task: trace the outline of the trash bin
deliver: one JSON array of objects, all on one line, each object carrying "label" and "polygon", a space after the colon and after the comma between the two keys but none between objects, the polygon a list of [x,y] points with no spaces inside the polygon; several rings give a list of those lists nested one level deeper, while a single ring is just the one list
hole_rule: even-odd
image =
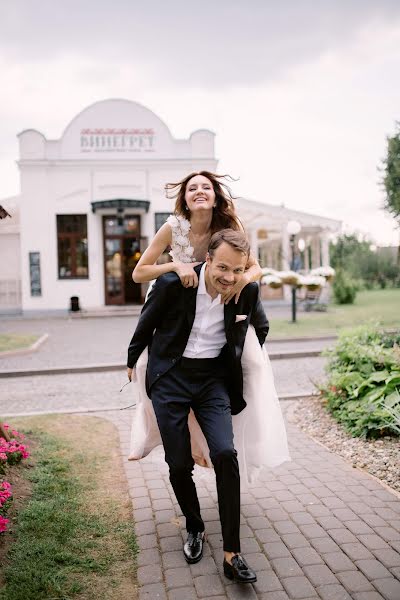
[{"label": "trash bin", "polygon": [[74,296],[70,297],[70,311],[72,312],[76,312],[80,311],[79,298],[78,296]]}]

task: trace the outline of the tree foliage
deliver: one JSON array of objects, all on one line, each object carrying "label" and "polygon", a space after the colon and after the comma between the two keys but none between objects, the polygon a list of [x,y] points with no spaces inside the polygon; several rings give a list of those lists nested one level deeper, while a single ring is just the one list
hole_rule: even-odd
[{"label": "tree foliage", "polygon": [[331,244],[330,249],[330,257],[331,265],[337,270],[344,270],[356,281],[362,282],[368,287],[373,287],[377,286],[384,287],[387,285],[397,286],[400,282],[400,270],[396,263],[395,255],[388,249],[383,249],[372,250],[370,242],[366,240],[359,240],[355,234],[343,235],[339,237],[336,244]]},{"label": "tree foliage", "polygon": [[385,191],[385,209],[389,211],[396,219],[400,219],[400,123],[396,123],[397,129],[395,135],[387,138],[387,154],[384,160],[384,172],[383,183]]}]

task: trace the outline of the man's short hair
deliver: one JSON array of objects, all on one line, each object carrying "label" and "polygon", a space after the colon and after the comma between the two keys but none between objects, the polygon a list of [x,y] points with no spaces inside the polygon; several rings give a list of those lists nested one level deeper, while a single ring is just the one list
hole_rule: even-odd
[{"label": "man's short hair", "polygon": [[223,229],[213,234],[210,240],[208,248],[208,253],[212,258],[216,249],[224,242],[231,246],[234,250],[239,252],[248,257],[250,253],[250,246],[249,242],[245,233],[241,231],[237,231],[230,229]]}]

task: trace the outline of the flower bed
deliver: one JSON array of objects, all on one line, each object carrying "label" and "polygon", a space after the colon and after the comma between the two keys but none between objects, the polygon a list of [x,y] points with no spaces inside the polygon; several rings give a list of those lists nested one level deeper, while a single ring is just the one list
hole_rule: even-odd
[{"label": "flower bed", "polygon": [[324,354],[328,357],[328,380],[320,386],[320,390],[327,404],[327,408],[352,436],[375,438],[387,435],[400,435],[400,335],[380,332],[377,327],[363,326],[341,334],[335,347]]},{"label": "flower bed", "polygon": [[7,431],[10,436],[10,441],[0,438],[0,533],[4,533],[7,529],[10,520],[6,516],[12,501],[12,491],[10,483],[5,478],[7,472],[7,468],[17,464],[29,457],[29,452],[27,447],[23,442],[24,436],[16,430],[11,429],[8,424],[3,423],[3,428]]}]

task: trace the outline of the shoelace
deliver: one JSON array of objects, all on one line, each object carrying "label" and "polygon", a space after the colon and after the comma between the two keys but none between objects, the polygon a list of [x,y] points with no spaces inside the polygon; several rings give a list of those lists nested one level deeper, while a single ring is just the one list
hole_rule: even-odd
[{"label": "shoelace", "polygon": [[232,563],[232,565],[234,561],[235,563],[236,568],[241,569],[248,569],[248,567],[240,555],[236,555],[238,556],[234,556],[231,561]]},{"label": "shoelace", "polygon": [[189,533],[188,538],[188,545],[191,547],[193,547],[200,544],[200,538],[196,537],[201,534],[195,534]]}]

